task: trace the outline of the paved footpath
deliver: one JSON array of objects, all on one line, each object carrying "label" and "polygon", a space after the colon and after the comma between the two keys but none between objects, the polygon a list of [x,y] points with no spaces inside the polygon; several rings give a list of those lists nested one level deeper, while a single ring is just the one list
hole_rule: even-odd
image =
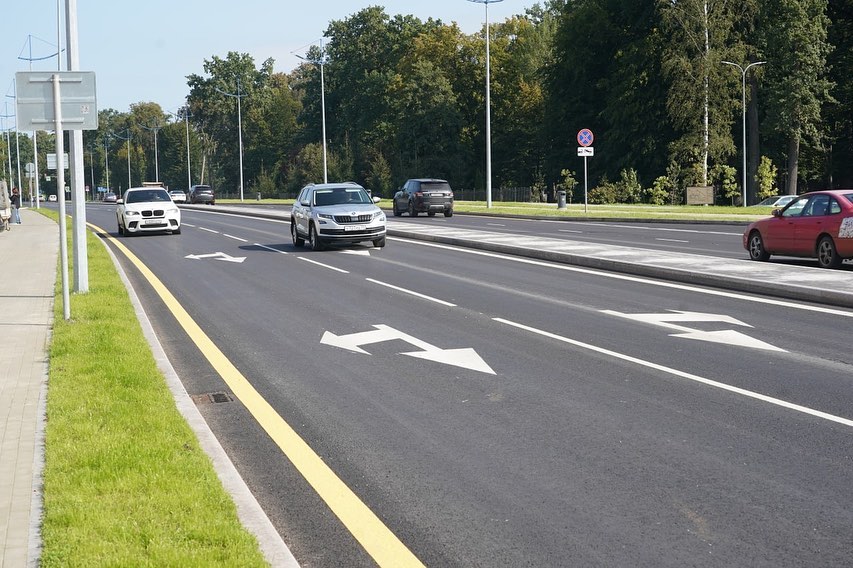
[{"label": "paved footpath", "polygon": [[44,413],[48,366],[47,350],[53,318],[54,288],[56,280],[59,244],[57,223],[40,214],[23,208],[21,215],[23,225],[11,225],[11,230],[0,233],[0,568],[14,568],[38,565],[40,541],[38,528],[41,515],[41,485]]}]

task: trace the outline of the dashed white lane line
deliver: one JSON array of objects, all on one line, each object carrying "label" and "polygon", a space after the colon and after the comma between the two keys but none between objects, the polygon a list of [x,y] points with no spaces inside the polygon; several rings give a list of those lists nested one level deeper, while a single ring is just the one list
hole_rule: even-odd
[{"label": "dashed white lane line", "polygon": [[258,243],[253,243],[254,245],[262,248],[268,250],[282,254],[286,255],[290,254],[290,253],[265,245]]},{"label": "dashed white lane line", "polygon": [[200,230],[205,231],[216,234],[219,234],[219,231],[214,230],[203,227],[199,227]]},{"label": "dashed white lane line", "polygon": [[249,240],[238,237],[224,233],[222,235],[228,238],[242,242],[249,242],[247,241]]},{"label": "dashed white lane line", "polygon": [[853,427],[853,420],[837,416],[772,397],[709,379],[696,375],[613,351],[575,340],[566,337],[501,318],[492,318],[494,321],[545,337],[641,366],[659,371],[692,381],[747,397],[833,422]]},{"label": "dashed white lane line", "polygon": [[446,301],[410,290],[393,285],[370,278],[366,278],[367,281],[383,286],[420,298],[440,304],[449,307],[455,307],[457,305]]},{"label": "dashed white lane line", "polygon": [[301,260],[329,269],[335,271],[346,274],[349,274],[349,271],[344,270],[333,266],[329,265],[304,257],[296,257]]}]

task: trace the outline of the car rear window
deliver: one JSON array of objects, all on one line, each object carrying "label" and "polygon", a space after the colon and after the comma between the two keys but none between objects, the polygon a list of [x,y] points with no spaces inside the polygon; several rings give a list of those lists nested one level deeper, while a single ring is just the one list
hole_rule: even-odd
[{"label": "car rear window", "polygon": [[422,182],[421,187],[422,191],[442,191],[447,192],[451,191],[449,183],[443,182],[445,183],[427,182]]},{"label": "car rear window", "polygon": [[853,203],[853,193],[848,193],[843,195],[844,199],[845,198],[852,203]]}]

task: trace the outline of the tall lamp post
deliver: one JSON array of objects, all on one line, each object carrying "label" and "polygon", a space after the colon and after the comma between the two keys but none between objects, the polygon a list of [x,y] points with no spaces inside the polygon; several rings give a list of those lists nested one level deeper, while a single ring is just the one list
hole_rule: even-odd
[{"label": "tall lamp post", "polygon": [[[323,47],[322,38],[320,41],[320,56],[319,61],[321,85],[321,111],[322,133],[323,163],[323,175],[324,183],[328,183],[327,166],[327,152],[326,129],[325,97],[324,76],[325,53]],[[306,58],[294,52],[293,55],[304,61],[309,61]]]},{"label": "tall lamp post", "polygon": [[746,123],[745,84],[746,73],[751,67],[765,64],[767,61],[759,61],[748,64],[744,67],[736,63],[728,61],[722,61],[722,63],[738,68],[741,72],[742,76],[742,137],[743,150],[742,148],[743,169],[742,204],[745,208],[747,205],[746,189],[747,181],[747,156],[746,133],[747,126]]},{"label": "tall lamp post", "polygon": [[244,196],[243,192],[244,188],[243,171],[243,155],[242,132],[241,107],[241,98],[247,96],[241,92],[241,86],[239,77],[236,82],[237,89],[237,93],[229,93],[214,87],[214,89],[221,94],[229,97],[236,98],[237,102],[238,118],[238,134],[239,156],[240,184],[240,201],[244,201]]},{"label": "tall lamp post", "polygon": [[486,98],[485,102],[486,120],[486,194],[487,208],[491,208],[492,204],[491,155],[490,103],[490,32],[488,12],[488,7],[490,3],[496,3],[504,0],[467,0],[471,2],[480,3],[485,5],[485,25],[486,47]]},{"label": "tall lamp post", "polygon": [[190,143],[189,134],[188,117],[190,116],[189,109],[189,105],[179,108],[179,113],[177,114],[167,110],[167,113],[179,120],[183,119],[185,123],[186,137],[187,172],[187,192],[190,188],[192,186],[190,169],[191,165],[190,156]]},{"label": "tall lamp post", "polygon": [[143,128],[153,131],[154,135],[155,151],[155,181],[159,183],[159,169],[158,146],[158,130],[162,128],[160,125],[150,126],[139,124]]},{"label": "tall lamp post", "polygon": [[129,128],[126,131],[126,136],[122,137],[112,133],[110,135],[120,140],[126,141],[127,145],[127,164],[128,180],[128,184],[127,188],[132,187],[131,177],[131,173],[130,152],[131,152],[130,141],[132,137]]}]

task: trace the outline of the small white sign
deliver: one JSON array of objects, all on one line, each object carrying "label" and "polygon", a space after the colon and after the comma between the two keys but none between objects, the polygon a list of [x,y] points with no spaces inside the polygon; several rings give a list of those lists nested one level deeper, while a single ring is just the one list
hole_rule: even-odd
[{"label": "small white sign", "polygon": [[594,156],[594,147],[578,147],[578,154],[576,154],[580,157],[585,156]]},{"label": "small white sign", "polygon": [[[47,153],[47,170],[57,170],[57,164],[56,153]],[[68,153],[63,153],[63,161],[64,169],[69,169],[69,157]]]}]

